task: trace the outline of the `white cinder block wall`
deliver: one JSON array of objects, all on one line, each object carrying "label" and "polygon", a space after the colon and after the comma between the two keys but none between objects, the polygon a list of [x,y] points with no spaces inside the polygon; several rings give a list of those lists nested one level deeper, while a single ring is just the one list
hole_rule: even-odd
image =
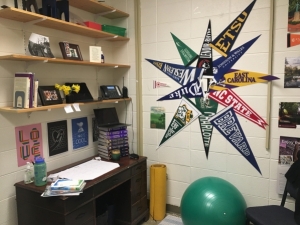
[{"label": "white cinder block wall", "polygon": [[[129,96],[132,97],[133,107],[130,103],[93,105],[89,106],[81,107],[81,112],[76,112],[68,114],[62,109],[57,109],[46,112],[33,112],[30,116],[25,113],[20,114],[0,113],[0,177],[1,181],[0,190],[0,225],[17,225],[17,209],[16,205],[14,184],[22,180],[25,168],[25,166],[18,167],[17,160],[17,156],[14,131],[16,126],[20,126],[38,123],[42,123],[43,144],[44,156],[47,163],[48,171],[97,154],[96,142],[92,143],[92,126],[93,108],[102,107],[117,107],[119,118],[121,122],[125,122],[125,117],[127,117],[127,122],[131,124],[133,114],[133,125],[129,128],[130,144],[132,139],[132,129],[134,130],[135,139],[133,145],[134,150],[136,151],[136,142],[137,138],[136,129],[136,105],[135,84],[136,76],[135,43],[134,0],[106,0],[105,3],[130,14],[128,18],[117,19],[113,20],[98,18],[99,22],[123,27],[127,28],[127,35],[131,41],[119,42],[110,42],[103,40],[96,40],[91,38],[37,26],[23,26],[23,23],[0,18],[0,34],[1,38],[0,47],[0,55],[17,54],[24,54],[24,41],[27,43],[29,35],[33,32],[49,37],[52,51],[55,57],[62,58],[58,42],[65,41],[79,45],[84,60],[89,60],[89,53],[88,46],[97,44],[101,46],[105,55],[105,59],[107,63],[118,63],[131,65],[131,69],[102,69],[86,66],[77,66],[54,64],[41,63],[26,65],[24,62],[10,61],[0,61],[0,107],[7,106],[12,106],[13,86],[13,79],[15,72],[25,71],[27,65],[28,66],[27,70],[35,73],[41,85],[54,85],[55,83],[76,82],[86,82],[94,98],[98,98],[98,87],[102,84],[117,84],[122,87],[124,76],[125,84],[129,90]],[[61,120],[67,120],[68,125],[69,151],[49,158],[47,139],[47,123]],[[88,117],[89,134],[89,146],[75,151],[72,149],[71,129],[71,118]],[[81,19],[94,21],[94,15],[72,7],[70,7],[70,11],[83,18]],[[0,5],[4,5],[13,6],[13,1],[9,0],[0,0]],[[41,6],[41,0],[39,0],[37,5]],[[22,6],[21,0],[19,0],[19,7]]]},{"label": "white cinder block wall", "polygon": [[[218,131],[214,131],[208,160],[205,155],[198,121],[194,121],[191,125],[156,150],[164,134],[165,130],[150,129],[150,106],[160,106],[165,108],[167,128],[179,104],[179,100],[157,102],[157,100],[180,86],[144,59],[148,58],[173,63],[182,63],[170,33],[174,34],[196,52],[200,51],[209,19],[211,20],[213,39],[253,1],[249,0],[213,0],[209,1],[197,0],[141,0],[142,62],[143,102],[143,147],[144,153],[148,158],[148,164],[162,163],[167,166],[168,179],[167,184],[167,203],[176,206],[180,206],[181,197],[188,186],[197,179],[208,176],[214,176],[222,178],[230,182],[240,190],[249,206],[272,204],[279,204],[281,197],[276,191],[279,147],[279,136],[287,136],[300,137],[299,129],[278,129],[278,104],[282,101],[300,101],[299,89],[283,89],[284,67],[284,57],[300,57],[299,46],[290,48],[286,47],[288,0],[274,0],[274,36],[269,36],[270,26],[271,0],[257,0],[255,5],[234,46],[235,48],[261,34],[260,38],[234,66],[236,68],[264,73],[268,73],[268,68],[272,65],[273,75],[280,77],[281,79],[272,83],[272,99],[270,133],[270,149],[265,149],[266,131],[241,117],[239,120],[262,172],[262,176],[232,147]],[[267,114],[267,84],[258,84],[234,89],[259,115],[266,119]],[[152,89],[153,80],[167,83],[172,87],[168,88]],[[269,43],[274,40],[274,52],[269,51]],[[294,210],[294,203],[290,200],[286,206]],[[218,58],[219,54],[214,50],[214,58]],[[272,63],[268,61],[269,53],[273,59]],[[223,108],[220,105],[218,111]]]}]

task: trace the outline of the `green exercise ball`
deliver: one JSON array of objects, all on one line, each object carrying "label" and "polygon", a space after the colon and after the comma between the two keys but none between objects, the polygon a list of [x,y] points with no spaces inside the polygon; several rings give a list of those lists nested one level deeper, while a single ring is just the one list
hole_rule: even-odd
[{"label": "green exercise ball", "polygon": [[220,178],[214,177],[206,177],[197,180],[191,183],[184,193],[180,203],[182,220],[184,225],[244,225],[246,220],[245,213],[246,203],[242,195],[237,188],[230,183]]}]

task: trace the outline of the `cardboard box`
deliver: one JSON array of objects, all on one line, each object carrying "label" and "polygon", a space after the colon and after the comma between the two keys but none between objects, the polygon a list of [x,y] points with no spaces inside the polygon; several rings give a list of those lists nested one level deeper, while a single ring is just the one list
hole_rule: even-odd
[{"label": "cardboard box", "polygon": [[87,27],[99,30],[102,30],[102,28],[101,24],[96,23],[91,21],[86,21],[83,23],[85,23]]}]

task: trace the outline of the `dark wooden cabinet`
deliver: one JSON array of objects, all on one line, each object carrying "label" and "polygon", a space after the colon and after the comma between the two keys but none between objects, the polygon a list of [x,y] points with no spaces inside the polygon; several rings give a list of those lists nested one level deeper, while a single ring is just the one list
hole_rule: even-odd
[{"label": "dark wooden cabinet", "polygon": [[[37,187],[33,184],[24,184],[24,182],[15,183],[18,218],[19,225],[87,225],[97,225],[97,217],[101,208],[113,206],[113,211],[111,217],[112,224],[123,224],[134,225],[140,223],[142,220],[147,221],[149,217],[149,213],[147,201],[146,157],[141,157],[137,160],[130,159],[124,156],[119,162],[120,167],[113,170],[93,180],[87,182],[82,194],[78,196],[40,197],[46,187]],[[50,175],[92,159],[90,158],[49,172]]]}]

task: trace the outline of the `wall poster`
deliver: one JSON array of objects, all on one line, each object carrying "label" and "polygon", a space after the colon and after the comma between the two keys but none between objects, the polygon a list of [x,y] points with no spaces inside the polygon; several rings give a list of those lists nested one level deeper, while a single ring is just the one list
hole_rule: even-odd
[{"label": "wall poster", "polygon": [[63,121],[52,122],[47,124],[48,132],[48,140],[49,152],[49,156],[53,156],[68,151],[68,137],[67,124],[67,120],[63,120]]},{"label": "wall poster", "polygon": [[72,119],[72,136],[73,148],[74,150],[80,148],[87,146],[88,146],[89,143],[88,138],[88,128],[87,117],[83,117],[83,118]]},{"label": "wall poster", "polygon": [[40,122],[39,124],[28,125],[24,126],[16,127],[15,130],[16,145],[17,155],[18,167],[26,165],[26,162],[34,162],[34,158],[35,156],[39,156],[43,157],[43,149],[42,130]]},{"label": "wall poster", "polygon": [[300,102],[280,102],[279,105],[279,115],[278,126],[281,128],[300,128]]}]

